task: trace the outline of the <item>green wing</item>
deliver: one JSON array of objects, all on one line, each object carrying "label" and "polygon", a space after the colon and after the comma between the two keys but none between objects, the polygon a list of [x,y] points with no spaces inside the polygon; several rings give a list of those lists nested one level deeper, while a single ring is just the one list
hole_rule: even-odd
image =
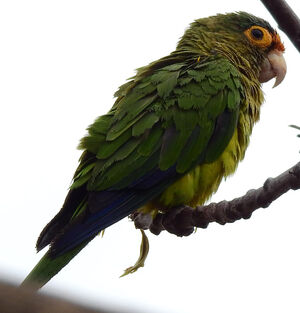
[{"label": "green wing", "polygon": [[238,71],[225,59],[207,59],[203,62],[199,62],[195,58],[182,62],[169,65],[156,70],[137,81],[132,81],[121,87],[118,93],[119,97],[114,107],[108,114],[97,119],[95,123],[89,128],[89,133],[81,142],[80,147],[96,155],[93,161],[76,173],[73,187],[88,182],[88,189],[100,191],[108,188],[121,189],[140,178],[152,168],[157,168],[164,171],[176,165],[176,172],[180,174],[185,173],[198,163],[205,162],[211,162],[219,156],[227,145],[236,126],[239,110],[239,106],[243,93]]},{"label": "green wing", "polygon": [[[71,188],[70,200],[66,201],[62,210],[44,230],[39,240],[38,247],[52,242],[51,250],[54,256],[61,254],[92,238],[103,229],[124,217],[159,195],[170,185],[198,164],[212,162],[217,159],[227,146],[236,128],[243,91],[239,78],[239,73],[230,62],[222,58],[204,58],[199,60],[198,56],[170,56],[139,70],[135,78],[122,86],[116,94],[118,99],[109,113],[98,118],[88,129],[88,135],[81,140],[80,148],[85,150]],[[74,201],[76,193],[80,194]]]},{"label": "green wing", "polygon": [[70,190],[61,210],[43,230],[37,242],[37,251],[51,243],[50,249],[27,277],[23,284],[35,282],[37,288],[41,287],[62,269],[98,232],[126,216],[162,193],[165,189],[198,164],[212,162],[217,159],[227,146],[236,128],[240,105],[244,98],[238,72],[227,60],[220,58],[203,58],[199,60],[199,56],[176,52],[144,68],[139,69],[136,77],[121,87],[116,94],[117,99],[111,111],[97,119],[88,129],[88,135],[81,140],[80,148],[84,150]]}]

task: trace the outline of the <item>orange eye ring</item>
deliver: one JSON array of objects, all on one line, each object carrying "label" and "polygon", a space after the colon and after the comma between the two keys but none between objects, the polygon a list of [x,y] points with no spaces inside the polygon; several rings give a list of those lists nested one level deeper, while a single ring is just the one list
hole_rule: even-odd
[{"label": "orange eye ring", "polygon": [[252,26],[245,31],[244,32],[245,35],[251,43],[252,44],[258,47],[262,48],[266,48],[270,46],[272,44],[273,38],[269,31],[261,26],[255,25],[256,26]]}]

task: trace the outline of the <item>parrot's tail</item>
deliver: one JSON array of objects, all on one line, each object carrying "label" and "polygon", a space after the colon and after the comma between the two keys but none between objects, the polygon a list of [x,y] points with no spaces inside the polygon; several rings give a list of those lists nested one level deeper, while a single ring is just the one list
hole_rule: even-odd
[{"label": "parrot's tail", "polygon": [[21,287],[27,286],[32,289],[37,290],[41,288],[64,267],[86,246],[89,240],[84,242],[75,248],[59,256],[54,258],[49,255],[49,251],[45,254],[21,284]]}]

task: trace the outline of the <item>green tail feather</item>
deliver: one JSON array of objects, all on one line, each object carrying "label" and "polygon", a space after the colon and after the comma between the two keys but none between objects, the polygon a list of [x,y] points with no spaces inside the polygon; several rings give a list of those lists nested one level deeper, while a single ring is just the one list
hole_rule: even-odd
[{"label": "green tail feather", "polygon": [[21,286],[29,286],[32,290],[32,288],[36,290],[41,288],[65,266],[86,246],[88,242],[84,242],[77,247],[70,251],[69,251],[62,255],[53,259],[49,255],[49,251],[44,255],[38,263],[28,275],[22,283]]}]

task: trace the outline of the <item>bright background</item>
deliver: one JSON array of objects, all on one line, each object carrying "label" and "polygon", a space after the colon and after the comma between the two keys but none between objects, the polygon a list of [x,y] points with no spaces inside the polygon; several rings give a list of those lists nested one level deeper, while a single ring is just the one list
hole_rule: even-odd
[{"label": "bright background", "polygon": [[[0,117],[1,163],[0,276],[19,284],[43,254],[35,254],[35,242],[44,225],[57,213],[64,199],[80,154],[76,147],[86,128],[98,116],[108,111],[113,103],[113,93],[126,79],[134,74],[134,69],[170,53],[185,29],[194,19],[220,13],[243,10],[267,19],[273,26],[277,25],[260,1],[193,1],[162,0],[142,1],[17,1],[9,0],[0,3]],[[98,237],[43,289],[41,293],[52,293],[91,305],[103,304],[113,308],[124,308],[131,312],[187,313],[196,312],[299,312],[300,259],[299,250],[300,226],[299,191],[286,194],[265,210],[261,209],[254,213],[251,219],[224,226],[214,224],[186,238],[178,238],[165,232],[157,237],[150,234],[150,253],[145,267],[133,275],[119,278],[125,268],[135,263],[139,250],[140,234],[129,220],[125,219],[108,229],[103,239]],[[248,189],[260,187],[267,177],[277,175],[299,161],[300,139],[296,137],[297,131],[287,126],[300,123],[299,86],[299,66],[300,56],[284,34],[280,33],[285,44],[288,73],[284,82],[277,89],[272,89],[273,81],[264,85],[266,100],[261,113],[261,120],[254,130],[248,151],[236,174],[223,183],[212,200],[232,199],[245,193]],[[290,5],[300,15],[300,1],[290,0]]]}]

